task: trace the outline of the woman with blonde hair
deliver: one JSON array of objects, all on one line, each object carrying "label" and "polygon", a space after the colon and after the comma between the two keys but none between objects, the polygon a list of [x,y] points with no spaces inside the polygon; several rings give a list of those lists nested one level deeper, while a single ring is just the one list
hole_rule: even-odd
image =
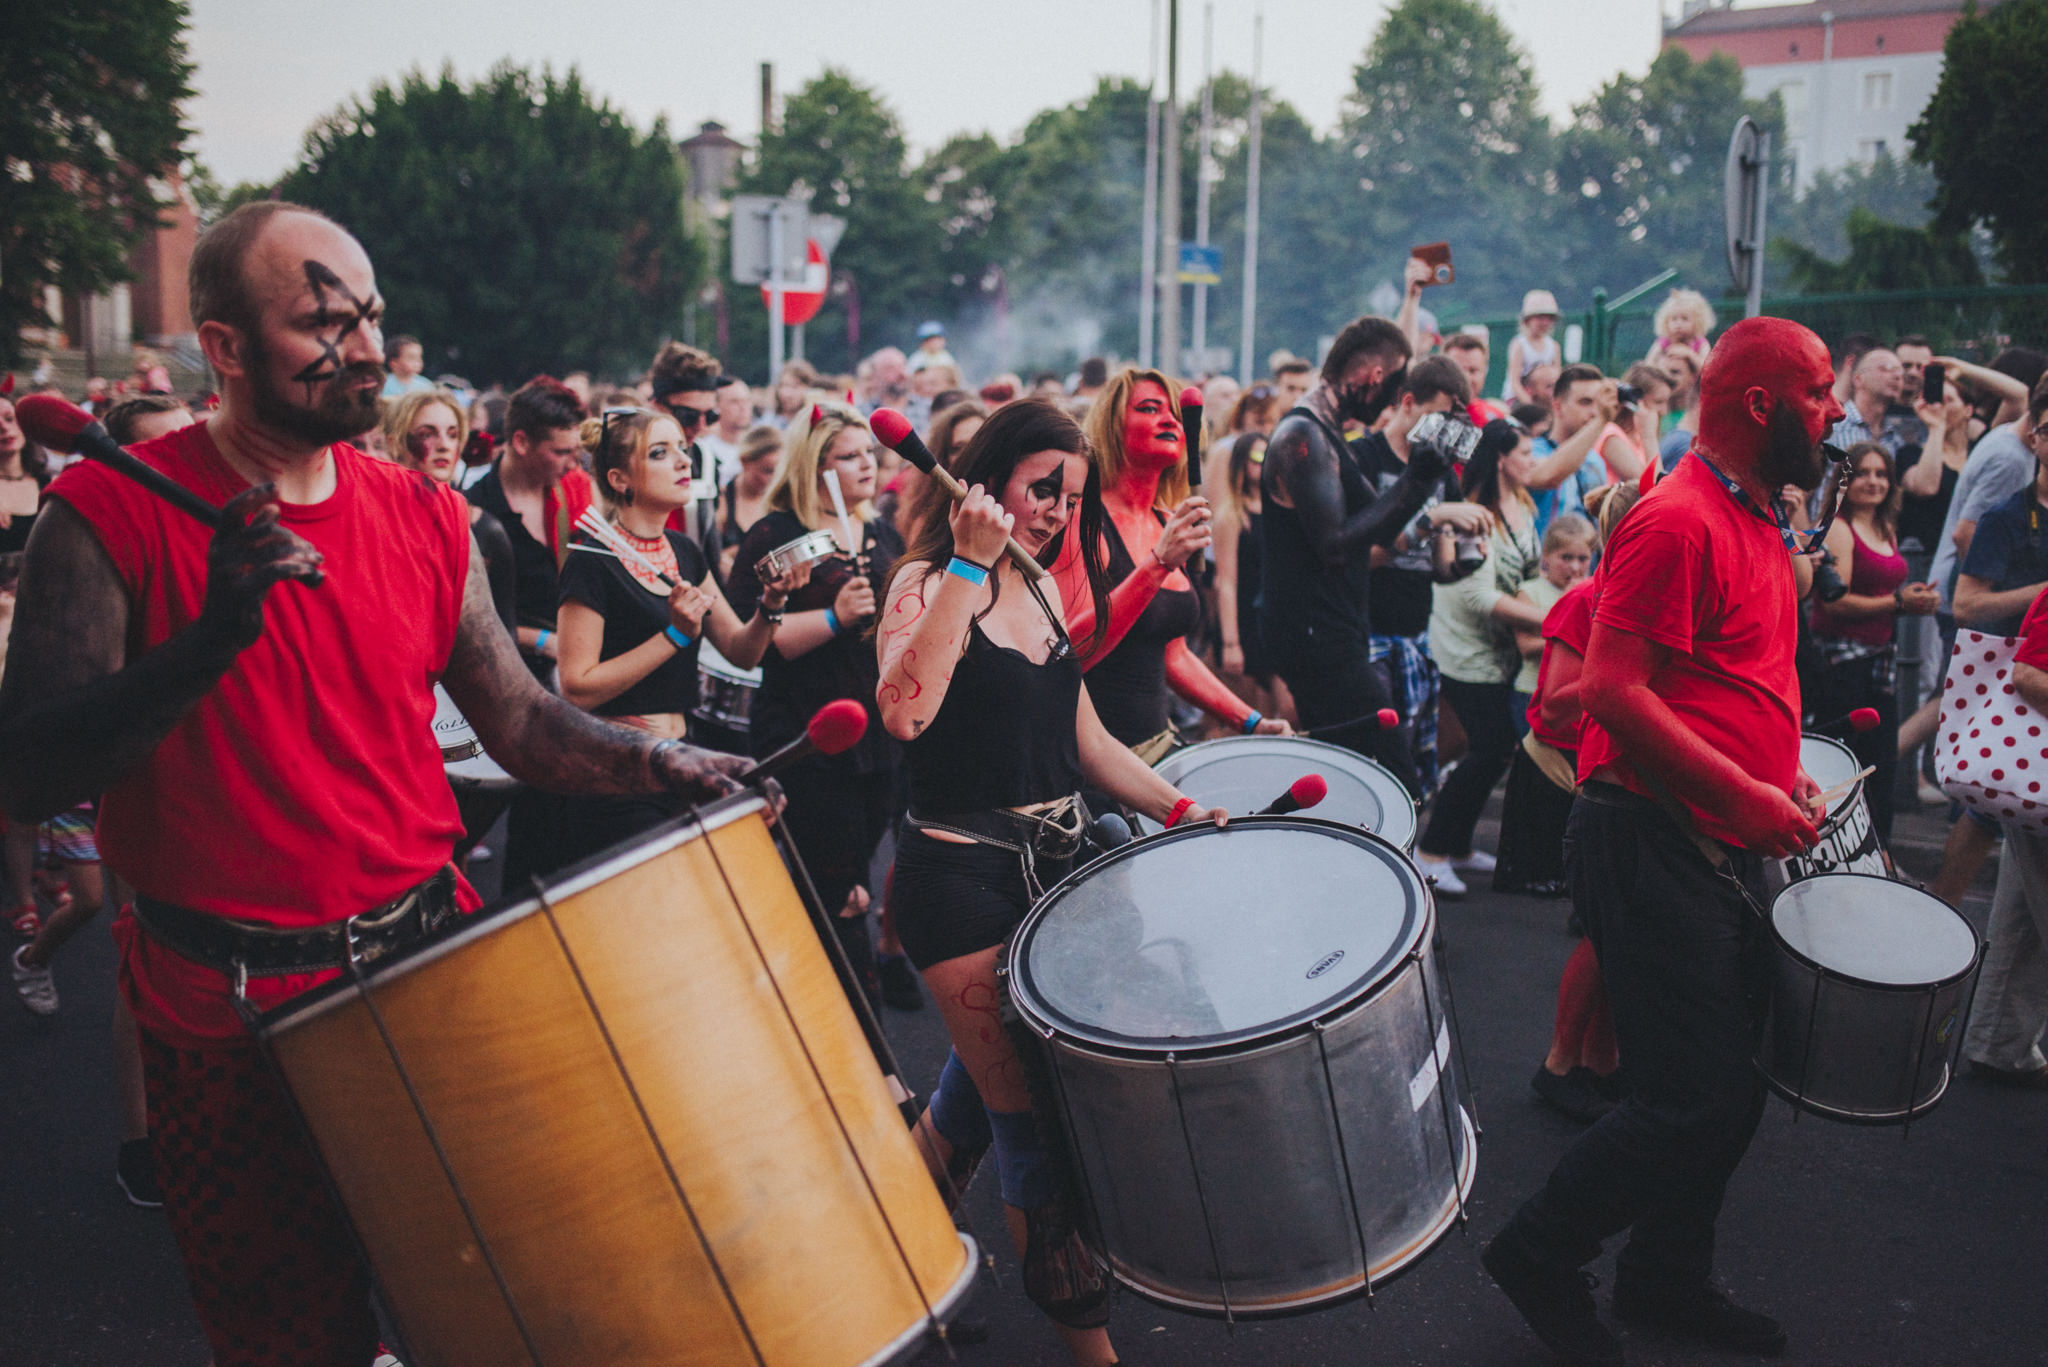
[{"label": "woman with blonde hair", "polygon": [[[758,757],[801,735],[814,712],[834,699],[857,698],[870,715],[864,739],[840,756],[813,758],[781,775],[787,799],[786,826],[827,910],[837,913],[836,930],[872,998],[875,993],[874,961],[863,918],[870,900],[865,885],[870,858],[894,814],[899,748],[878,722],[875,697],[879,674],[876,650],[866,631],[876,612],[876,584],[885,582],[904,545],[893,529],[875,515],[876,442],[864,416],[844,402],[819,398],[797,412],[786,430],[780,467],[767,495],[767,510],[741,541],[726,593],[742,620],[754,614],[765,591],[757,566],[772,551],[811,533],[825,533],[833,552],[814,563],[809,581],[790,596],[783,621],[761,663],[762,680],[750,709],[750,744]],[[847,517],[841,522],[827,485],[836,477]]]},{"label": "woman with blonde hair", "polygon": [[1052,564],[1067,604],[1067,628],[1073,640],[1093,642],[1081,657],[1098,715],[1108,732],[1149,760],[1171,748],[1168,689],[1214,716],[1234,733],[1292,734],[1286,721],[1266,718],[1224,686],[1184,640],[1200,621],[1198,596],[1181,567],[1211,545],[1209,502],[1191,493],[1176,384],[1160,371],[1130,368],[1115,375],[1091,404],[1085,428],[1107,515],[1102,531],[1111,581],[1107,623],[1098,631],[1092,597],[1084,592],[1086,575],[1078,534],[1063,537]]},{"label": "woman with blonde hair", "polygon": [[[452,484],[461,472],[461,459],[470,427],[463,406],[449,390],[432,386],[382,403],[382,432],[392,461],[416,470],[439,483]],[[471,528],[483,555],[494,606],[509,633],[516,633],[515,584],[512,546],[504,525],[482,507],[469,503]]]}]

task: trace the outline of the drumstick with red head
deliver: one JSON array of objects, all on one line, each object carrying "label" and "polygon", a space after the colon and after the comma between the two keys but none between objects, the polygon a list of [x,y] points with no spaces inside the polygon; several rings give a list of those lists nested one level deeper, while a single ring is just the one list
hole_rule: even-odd
[{"label": "drumstick with red head", "polygon": [[1319,774],[1311,773],[1294,780],[1287,791],[1269,805],[1259,810],[1258,815],[1282,815],[1314,807],[1327,796],[1327,781]]},{"label": "drumstick with red head", "polygon": [[[869,417],[870,427],[880,444],[896,452],[937,483],[956,504],[965,500],[968,491],[951,472],[940,466],[904,415],[892,409],[879,408]],[[1013,538],[1008,538],[1004,552],[1021,571],[1033,580],[1049,578],[1049,572]]]},{"label": "drumstick with red head", "polygon": [[762,783],[782,770],[815,754],[839,755],[859,742],[868,726],[867,712],[860,702],[844,697],[827,704],[810,718],[804,735],[784,745],[738,776],[736,781],[750,786]]},{"label": "drumstick with red head", "polygon": [[15,409],[25,434],[39,446],[65,454],[77,454],[107,465],[213,529],[221,526],[221,510],[123,449],[91,414],[54,394],[34,394],[21,399]]},{"label": "drumstick with red head", "polygon": [[1340,722],[1320,725],[1310,730],[1298,733],[1304,738],[1326,737],[1362,727],[1375,731],[1387,731],[1396,729],[1401,723],[1400,714],[1392,707],[1379,709],[1374,713]]}]

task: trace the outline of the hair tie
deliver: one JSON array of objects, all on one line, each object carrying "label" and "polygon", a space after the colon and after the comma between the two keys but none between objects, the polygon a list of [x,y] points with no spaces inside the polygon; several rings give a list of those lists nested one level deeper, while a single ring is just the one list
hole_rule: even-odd
[{"label": "hair tie", "polygon": [[810,420],[813,427],[822,421],[823,414],[820,406],[814,403],[811,409]]}]

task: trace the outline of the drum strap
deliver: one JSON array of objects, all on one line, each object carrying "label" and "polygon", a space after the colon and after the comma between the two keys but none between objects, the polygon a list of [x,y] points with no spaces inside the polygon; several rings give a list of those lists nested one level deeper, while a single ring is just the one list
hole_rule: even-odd
[{"label": "drum strap", "polygon": [[1148,766],[1152,766],[1180,747],[1180,740],[1177,732],[1170,726],[1161,732],[1129,747],[1138,758]]},{"label": "drum strap", "polygon": [[1028,813],[1002,808],[930,819],[907,811],[904,820],[911,829],[941,831],[1015,853],[1022,859],[1028,891],[1034,901],[1044,894],[1035,867],[1036,856],[1061,861],[1072,857],[1079,852],[1088,812],[1078,795],[1071,795],[1043,808]]},{"label": "drum strap", "polygon": [[138,894],[132,904],[136,920],[150,936],[184,957],[228,975],[240,987],[249,978],[314,973],[347,967],[353,955],[367,965],[423,938],[455,918],[455,872],[446,865],[432,877],[383,905],[349,918],[319,926],[283,928],[205,913]]},{"label": "drum strap", "polygon": [[1580,791],[1573,766],[1562,751],[1537,738],[1534,731],[1523,734],[1522,747],[1546,778],[1561,790],[1575,795]]}]

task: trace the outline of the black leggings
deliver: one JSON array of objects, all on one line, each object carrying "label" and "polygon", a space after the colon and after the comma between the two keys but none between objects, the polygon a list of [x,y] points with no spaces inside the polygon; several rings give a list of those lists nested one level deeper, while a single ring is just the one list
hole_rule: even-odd
[{"label": "black leggings", "polygon": [[859,979],[873,998],[879,988],[866,916],[841,916],[850,891],[868,882],[870,861],[894,814],[895,775],[887,770],[863,774],[842,771],[815,757],[809,763],[792,767],[779,778],[788,802],[782,819],[791,842],[814,885],[823,908]]},{"label": "black leggings", "polygon": [[1519,742],[1514,723],[1514,690],[1511,683],[1473,683],[1443,676],[1440,687],[1466,732],[1469,750],[1440,788],[1429,823],[1418,847],[1423,853],[1451,857],[1471,853],[1473,833],[1489,795],[1506,773]]}]

